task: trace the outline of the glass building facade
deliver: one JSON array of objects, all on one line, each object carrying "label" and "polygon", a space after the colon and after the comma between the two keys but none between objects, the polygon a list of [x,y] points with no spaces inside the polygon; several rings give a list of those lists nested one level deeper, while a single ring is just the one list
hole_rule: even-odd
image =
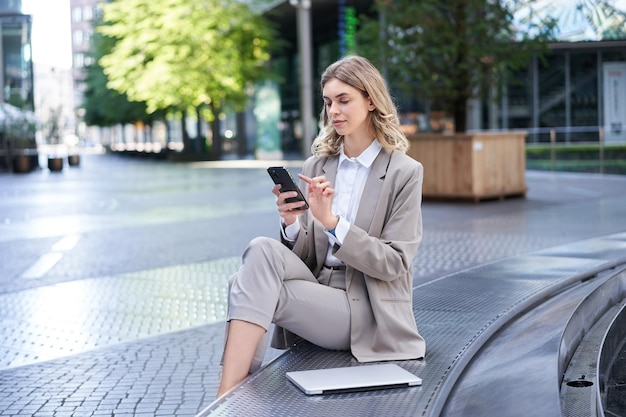
[{"label": "glass building facade", "polygon": [[[515,1],[511,3],[515,9],[515,23],[520,31],[530,30],[533,19],[549,16],[555,18],[557,23],[557,41],[550,45],[545,59],[533,59],[525,69],[514,74],[498,94],[494,93],[477,104],[468,106],[468,130],[522,129],[529,132],[527,141],[533,143],[553,140],[566,143],[596,142],[601,139],[608,143],[626,143],[626,0],[537,0],[533,1]],[[291,45],[276,62],[284,81],[281,85],[283,146],[285,150],[299,150],[299,97],[297,31],[294,1],[275,1],[267,15],[277,20],[282,35]],[[321,70],[342,55],[342,45],[345,45],[347,30],[346,8],[351,9],[348,16],[357,17],[364,13],[372,13],[373,0],[320,0],[311,2],[314,88]],[[402,98],[402,93],[394,92],[400,103],[401,119],[408,124],[407,131],[422,130],[432,125],[432,120],[441,116],[441,112],[425,113],[424,107],[412,98]],[[322,108],[317,90],[314,94],[314,108],[316,112]]]},{"label": "glass building facade", "polygon": [[521,5],[515,15],[520,31],[535,19],[551,16],[557,20],[557,42],[550,45],[550,53],[542,60],[534,59],[525,71],[520,71],[508,85],[500,102],[486,109],[487,116],[481,118],[482,125],[476,128],[501,129],[528,129],[530,133],[528,141],[541,142],[553,140],[560,142],[593,142],[601,139],[608,142],[626,142],[626,137],[622,131],[626,131],[626,40],[626,0],[584,0],[561,2],[543,0],[535,2],[530,6]]},{"label": "glass building facade", "polygon": [[20,108],[32,111],[34,107],[33,86],[33,72],[31,54],[31,16],[22,14],[22,2],[18,0],[0,0],[0,79],[2,87],[0,94],[0,102],[6,102]]}]

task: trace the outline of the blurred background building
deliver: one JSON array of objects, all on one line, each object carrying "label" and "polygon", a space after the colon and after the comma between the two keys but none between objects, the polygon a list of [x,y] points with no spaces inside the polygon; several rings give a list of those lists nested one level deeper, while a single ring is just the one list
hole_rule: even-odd
[{"label": "blurred background building", "polygon": [[90,128],[82,122],[82,118],[84,111],[81,107],[82,97],[86,87],[84,82],[85,76],[85,67],[91,64],[93,59],[89,54],[91,38],[94,30],[94,20],[100,15],[101,11],[99,4],[104,0],[70,0],[71,28],[72,74],[75,109],[77,120],[76,134],[80,137],[91,141],[102,142],[100,130],[96,128]]},{"label": "blurred background building", "polygon": [[[568,2],[534,1],[532,10],[523,2],[516,2],[516,23],[522,31],[528,28],[536,17],[553,16],[558,22],[558,40],[552,44],[545,62],[534,60],[510,82],[499,98],[470,103],[468,118],[469,129],[527,129],[530,142],[550,141],[550,134],[557,136],[556,140],[567,142],[588,141],[590,137],[610,142],[626,142],[626,0],[579,0]],[[320,73],[326,66],[349,51],[361,15],[366,14],[376,18],[372,0],[270,0],[260,3],[248,0],[252,4],[259,4],[258,11],[277,23],[286,47],[272,62],[285,80],[279,85],[281,146],[285,152],[300,152],[303,148],[303,130],[301,113],[304,91],[301,80],[303,62],[309,62],[311,74],[309,118],[314,125],[322,105],[317,85]],[[81,123],[81,102],[84,89],[84,67],[90,63],[88,53],[93,32],[93,20],[100,12],[99,4],[104,0],[70,0],[72,69],[33,66],[30,56],[31,17],[21,13],[21,0],[0,0],[0,28],[3,40],[1,54],[2,101],[35,110],[42,122],[57,116],[64,130],[75,132],[81,137],[90,135],[88,128]],[[413,131],[444,129],[445,123],[432,123],[442,115],[431,112],[418,100],[403,98],[402,92],[394,92],[398,100],[403,122]],[[306,33],[310,47],[303,61],[298,36],[301,17],[297,12],[305,5],[311,28]]]},{"label": "blurred background building", "polygon": [[574,141],[586,140],[591,134],[603,132],[603,139],[608,142],[626,142],[626,0],[582,0],[563,2],[539,0],[530,7],[519,7],[515,15],[520,30],[527,30],[535,19],[550,16],[557,20],[557,42],[550,45],[551,53],[544,64],[534,59],[526,72],[518,74],[518,83],[510,83],[507,93],[500,102],[493,105],[478,127],[501,128],[534,128],[538,133],[530,136],[530,141],[547,141],[549,128],[558,127],[557,140]]},{"label": "blurred background building", "polygon": [[34,107],[33,72],[31,56],[31,16],[22,14],[22,0],[0,0],[0,35],[2,40],[0,44],[0,79],[2,87],[0,94],[0,102],[9,103],[17,107],[32,111]]},{"label": "blurred background building", "polygon": [[[468,129],[473,130],[522,129],[530,131],[528,142],[550,142],[550,134],[556,134],[556,140],[568,142],[587,141],[591,139],[626,143],[626,0],[574,0],[566,2],[542,0],[534,2],[515,2],[515,20],[519,30],[528,30],[538,17],[552,16],[557,22],[557,41],[549,45],[549,52],[545,62],[535,59],[509,83],[503,95],[468,105]],[[347,45],[354,41],[351,25],[358,24],[358,17],[363,14],[373,15],[373,0],[317,0],[310,3],[313,74],[315,84],[322,69],[344,54]],[[298,64],[296,0],[271,3],[264,12],[279,23],[281,33],[290,46],[278,60],[286,82],[281,87],[283,134],[284,147],[298,149],[299,101]],[[399,100],[402,119],[411,131],[445,129],[445,123],[435,123],[441,112],[430,113],[419,101],[405,99],[400,91],[394,93]],[[314,94],[316,116],[322,105],[318,94]]]}]

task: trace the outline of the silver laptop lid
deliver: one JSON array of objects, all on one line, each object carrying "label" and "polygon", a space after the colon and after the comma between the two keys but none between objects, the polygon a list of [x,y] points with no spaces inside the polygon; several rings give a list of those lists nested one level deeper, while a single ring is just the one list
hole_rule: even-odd
[{"label": "silver laptop lid", "polygon": [[349,392],[414,386],[423,384],[421,379],[395,364],[389,363],[385,364],[365,365],[346,367],[286,372],[286,377],[306,394],[310,395]]}]

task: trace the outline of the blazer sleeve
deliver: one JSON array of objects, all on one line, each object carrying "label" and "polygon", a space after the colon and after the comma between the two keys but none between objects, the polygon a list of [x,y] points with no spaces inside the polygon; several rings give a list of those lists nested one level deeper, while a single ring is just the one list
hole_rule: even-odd
[{"label": "blazer sleeve", "polygon": [[[316,273],[319,269],[320,262],[323,262],[323,259],[319,260],[318,259],[315,243],[315,233],[312,218],[307,210],[305,213],[299,215],[300,230],[296,241],[289,245],[290,249],[303,260],[310,270]],[[320,162],[319,158],[311,157],[304,162],[302,170],[303,174],[309,176],[314,176],[319,175],[319,166]],[[307,184],[301,180],[299,185],[302,191],[306,196],[307,188]]]}]

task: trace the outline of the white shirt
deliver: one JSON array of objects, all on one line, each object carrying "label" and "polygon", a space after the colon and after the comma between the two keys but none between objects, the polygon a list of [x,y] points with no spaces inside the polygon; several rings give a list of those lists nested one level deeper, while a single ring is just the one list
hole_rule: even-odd
[{"label": "white shirt", "polygon": [[[328,253],[325,264],[329,266],[337,266],[342,264],[340,260],[332,255],[332,248],[334,244],[341,245],[348,233],[350,225],[354,223],[367,178],[372,164],[378,155],[382,147],[378,141],[374,140],[371,145],[362,152],[358,157],[350,158],[346,156],[342,147],[339,157],[337,174],[334,186],[335,192],[332,203],[332,212],[341,217],[334,231],[334,235],[325,229],[329,239]],[[284,228],[283,237],[291,241],[296,241],[300,227],[298,218],[294,223]]]}]

